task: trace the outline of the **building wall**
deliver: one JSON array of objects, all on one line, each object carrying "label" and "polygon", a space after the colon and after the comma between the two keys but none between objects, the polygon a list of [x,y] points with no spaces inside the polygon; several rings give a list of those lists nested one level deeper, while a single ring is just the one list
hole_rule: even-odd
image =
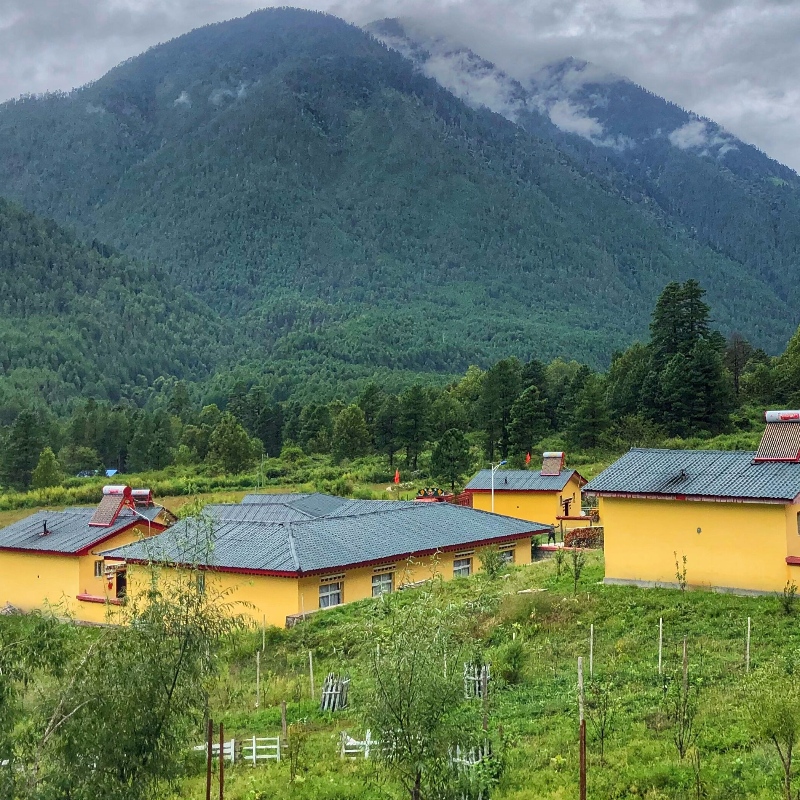
[{"label": "building wall", "polygon": [[[494,512],[501,515],[553,525],[559,524],[556,517],[563,514],[562,498],[572,498],[570,515],[580,515],[581,501],[581,489],[577,477],[573,476],[561,492],[503,491],[495,487]],[[473,492],[473,508],[486,511],[492,511],[491,492]]]},{"label": "building wall", "polygon": [[0,606],[10,603],[24,611],[28,611],[45,608],[48,604],[59,607],[61,613],[75,610],[75,596],[78,583],[78,561],[76,557],[0,551]]},{"label": "building wall", "polygon": [[[435,559],[428,557],[407,561],[402,559],[384,562],[377,566],[361,567],[300,578],[253,575],[211,571],[206,572],[206,591],[223,592],[222,602],[231,603],[231,611],[241,615],[257,626],[265,620],[267,624],[283,627],[288,616],[317,611],[320,607],[320,586],[342,582],[342,602],[346,603],[372,597],[373,576],[379,574],[392,574],[394,591],[404,584],[426,580],[439,573],[446,581],[453,578],[454,562],[455,558],[471,558],[472,572],[480,571],[480,561],[475,547],[467,547],[456,552],[441,553]],[[139,593],[149,580],[149,571],[144,566],[128,565],[128,584],[130,594]],[[529,564],[531,559],[530,536],[502,546],[513,550],[515,564]]]},{"label": "building wall", "polygon": [[785,563],[789,541],[800,554],[797,532],[797,506],[791,512],[785,505],[726,502],[651,500],[601,497],[599,501],[601,518],[605,529],[605,563],[607,580],[635,581],[675,585],[676,579],[675,552],[680,563],[686,555],[686,576],[688,585],[760,591],[782,591],[791,570]]}]

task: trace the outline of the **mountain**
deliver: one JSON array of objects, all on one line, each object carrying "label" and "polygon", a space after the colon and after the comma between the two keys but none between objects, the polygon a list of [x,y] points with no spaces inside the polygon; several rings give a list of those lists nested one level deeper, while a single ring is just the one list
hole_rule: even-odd
[{"label": "mountain", "polygon": [[33,397],[59,408],[80,395],[112,400],[135,397],[165,374],[189,380],[205,380],[227,353],[223,343],[231,336],[230,327],[200,301],[175,286],[161,269],[133,261],[96,242],[87,246],[52,222],[42,220],[0,199],[0,425],[14,417],[20,403]]},{"label": "mountain", "polygon": [[485,106],[552,143],[598,177],[608,180],[625,196],[638,203],[645,201],[655,206],[669,227],[685,230],[693,238],[740,265],[774,287],[778,295],[794,306],[798,298],[796,280],[800,263],[800,178],[795,172],[724,130],[716,123],[684,109],[599,66],[572,58],[550,64],[518,80],[467,48],[425,32],[411,20],[386,19],[367,26],[368,31],[413,61],[418,68],[473,106]]},{"label": "mountain", "polygon": [[[523,93],[525,125],[459,99],[372,35],[329,15],[291,9],[267,9],[237,20],[201,28],[121,64],[101,79],[72,93],[25,98],[0,106],[0,193],[71,228],[86,242],[97,237],[134,258],[163,266],[172,282],[201,299],[247,341],[248,349],[227,362],[270,373],[274,387],[341,392],[360,377],[451,373],[507,355],[576,358],[597,366],[607,363],[612,352],[644,334],[655,298],[668,281],[695,277],[705,286],[722,330],[740,330],[759,346],[781,350],[796,325],[796,287],[775,278],[774,247],[758,264],[701,238],[605,151],[584,138],[565,133]],[[708,190],[698,198],[724,214]],[[787,176],[780,190],[793,199],[795,188]]]}]

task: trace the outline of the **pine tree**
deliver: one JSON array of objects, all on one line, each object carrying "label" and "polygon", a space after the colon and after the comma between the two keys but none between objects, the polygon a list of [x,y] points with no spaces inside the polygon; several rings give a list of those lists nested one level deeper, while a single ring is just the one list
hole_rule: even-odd
[{"label": "pine tree", "polygon": [[63,475],[53,450],[47,446],[42,452],[37,465],[32,474],[31,484],[33,489],[40,489],[59,485],[63,479]]},{"label": "pine tree", "polygon": [[376,417],[375,424],[375,446],[377,451],[384,454],[388,457],[390,468],[394,466],[394,455],[400,447],[398,430],[399,424],[399,414],[400,400],[395,396],[391,395],[386,397]]},{"label": "pine tree", "polygon": [[471,471],[473,465],[468,442],[462,431],[450,428],[434,446],[431,458],[431,469],[434,477],[447,481],[451,485],[451,490],[455,492],[455,486],[465,475]]},{"label": "pine tree", "polygon": [[208,457],[208,461],[220,468],[227,474],[235,474],[241,472],[252,464],[254,456],[254,450],[253,445],[244,428],[231,413],[225,412],[210,438]]},{"label": "pine tree", "polygon": [[541,396],[539,390],[534,384],[525,389],[511,407],[511,420],[509,428],[510,442],[514,453],[524,455],[532,452],[536,443],[547,434],[549,427],[546,402]]},{"label": "pine tree", "polygon": [[29,410],[23,410],[19,414],[12,425],[6,440],[5,450],[0,466],[2,470],[1,476],[3,483],[19,488],[27,488],[30,484],[33,471],[37,464],[41,453],[45,445],[45,432],[44,427],[37,414]]},{"label": "pine tree", "polygon": [[596,375],[591,375],[586,380],[582,390],[578,393],[576,406],[568,433],[570,440],[577,446],[583,449],[595,449],[601,446],[604,436],[609,430],[611,423],[602,379]]},{"label": "pine tree", "polygon": [[350,459],[365,455],[369,448],[370,443],[369,434],[364,413],[358,405],[350,405],[340,412],[336,419],[334,426],[332,444],[332,451],[334,459],[338,462],[344,459]]},{"label": "pine tree", "polygon": [[521,365],[516,358],[501,359],[485,373],[479,405],[479,413],[485,437],[486,452],[490,460],[494,460],[497,448],[503,460],[507,458],[510,450],[510,439],[509,428],[511,420],[511,409],[520,392],[521,386]]},{"label": "pine tree", "polygon": [[406,459],[413,470],[417,469],[418,456],[423,449],[429,437],[430,425],[430,400],[428,394],[422,386],[416,384],[401,395],[397,429],[399,444],[406,449]]}]

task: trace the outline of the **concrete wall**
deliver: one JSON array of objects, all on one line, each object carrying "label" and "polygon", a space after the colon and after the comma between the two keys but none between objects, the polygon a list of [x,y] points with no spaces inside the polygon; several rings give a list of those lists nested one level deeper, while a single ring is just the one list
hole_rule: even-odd
[{"label": "concrete wall", "polygon": [[[495,488],[494,512],[506,516],[553,525],[559,524],[556,517],[563,514],[562,498],[572,498],[570,515],[580,515],[581,501],[581,490],[578,479],[574,475],[562,491],[558,492],[505,491],[501,490],[502,480],[496,473],[495,478],[497,482]],[[491,492],[473,492],[473,507],[480,510],[491,511]]]},{"label": "concrete wall", "polygon": [[601,518],[605,529],[605,565],[607,580],[667,584],[676,584],[676,553],[682,569],[682,556],[687,556],[686,577],[689,585],[758,591],[782,591],[792,568],[785,563],[786,556],[800,552],[797,530],[797,507],[774,504],[698,501],[652,500],[601,497],[599,502]]}]

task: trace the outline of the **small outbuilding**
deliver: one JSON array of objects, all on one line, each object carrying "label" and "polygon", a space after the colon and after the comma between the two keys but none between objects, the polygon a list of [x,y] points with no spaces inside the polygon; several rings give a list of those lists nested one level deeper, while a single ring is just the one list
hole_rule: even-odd
[{"label": "small outbuilding", "polygon": [[531,537],[547,531],[548,525],[478,511],[450,503],[422,503],[411,501],[353,500],[321,494],[292,495],[250,495],[240,504],[208,505],[200,517],[184,519],[157,537],[104,553],[107,563],[114,568],[125,567],[132,595],[149,584],[148,564],[161,564],[163,573],[172,569],[195,569],[200,577],[213,573],[215,588],[224,593],[225,602],[240,603],[234,609],[255,621],[283,626],[288,619],[318,610],[395,591],[437,575],[445,579],[465,577],[480,569],[480,548],[496,544],[506,561],[519,564],[531,563]]},{"label": "small outbuilding", "polygon": [[597,497],[605,531],[606,583],[673,586],[684,569],[687,585],[735,591],[780,592],[788,583],[800,581],[800,411],[778,411],[766,413],[766,427],[757,452],[688,450],[632,449],[584,487],[584,491]]},{"label": "small outbuilding", "polygon": [[522,519],[541,521],[550,525],[558,525],[563,518],[579,517],[581,513],[581,490],[586,481],[575,469],[564,468],[565,454],[561,452],[545,452],[540,470],[484,469],[477,473],[465,487],[464,493],[470,495],[471,503],[473,508]]},{"label": "small outbuilding", "polygon": [[95,507],[74,507],[59,511],[39,511],[0,530],[0,607],[9,604],[25,612],[52,607],[54,611],[87,622],[103,622],[109,606],[121,604],[126,591],[126,574],[124,568],[110,567],[100,554],[101,550],[124,545],[163,532],[175,518],[162,507],[154,503],[149,489],[133,490],[127,486],[105,486],[100,504]]}]

